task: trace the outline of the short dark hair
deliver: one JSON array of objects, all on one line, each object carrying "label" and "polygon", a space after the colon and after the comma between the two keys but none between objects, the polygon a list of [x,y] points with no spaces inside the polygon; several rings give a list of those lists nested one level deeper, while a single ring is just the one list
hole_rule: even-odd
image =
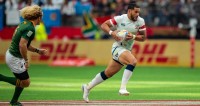
[{"label": "short dark hair", "polygon": [[136,7],[137,8],[141,8],[135,3],[137,2],[133,0],[129,2],[131,3],[128,4],[128,8],[126,9],[134,9]]}]

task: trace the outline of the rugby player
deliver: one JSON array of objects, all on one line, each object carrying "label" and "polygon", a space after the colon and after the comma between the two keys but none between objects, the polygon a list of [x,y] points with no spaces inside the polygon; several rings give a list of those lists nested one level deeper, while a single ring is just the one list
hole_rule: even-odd
[{"label": "rugby player", "polygon": [[[131,1],[128,5],[127,14],[124,14],[120,16],[115,16],[115,17],[104,22],[101,26],[102,30],[112,36],[116,41],[113,43],[111,52],[112,56],[112,58],[110,62],[105,70],[97,74],[88,84],[84,84],[82,85],[83,95],[83,99],[85,102],[89,102],[88,96],[92,88],[101,83],[115,74],[125,65],[126,65],[122,78],[121,85],[119,92],[120,95],[129,95],[129,93],[126,88],[126,86],[131,76],[136,65],[137,61],[135,57],[131,52],[134,42],[135,41],[145,41],[146,37],[146,30],[145,23],[144,19],[139,16],[140,11],[140,7],[137,5],[135,1]],[[121,30],[127,30],[128,34],[125,40],[121,42],[119,42],[121,38],[117,36],[117,32]],[[116,30],[111,30],[112,26],[116,28]]]},{"label": "rugby player", "polygon": [[19,24],[14,33],[12,39],[10,46],[6,53],[6,63],[14,75],[16,77],[8,77],[1,74],[0,75],[0,81],[4,81],[9,83],[15,86],[15,90],[12,98],[10,102],[10,105],[15,106],[22,106],[22,105],[18,100],[24,88],[29,86],[30,84],[29,73],[28,75],[29,61],[27,55],[27,51],[29,51],[37,53],[41,55],[45,55],[47,52],[47,50],[45,49],[38,49],[31,45],[31,41],[34,39],[35,35],[35,26],[39,24],[41,20],[43,15],[42,11],[40,7],[36,5],[32,5],[34,6],[29,6],[25,7],[19,12],[21,12],[21,16],[25,19],[24,20],[23,22]]}]

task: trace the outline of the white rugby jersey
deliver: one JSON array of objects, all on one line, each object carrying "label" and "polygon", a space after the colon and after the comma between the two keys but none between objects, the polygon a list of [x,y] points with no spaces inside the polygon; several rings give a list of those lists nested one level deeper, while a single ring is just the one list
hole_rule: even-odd
[{"label": "white rugby jersey", "polygon": [[[117,30],[128,30],[126,31],[133,33],[131,34],[137,35],[138,31],[146,30],[144,19],[139,16],[138,17],[136,21],[133,21],[129,19],[127,14],[124,14],[120,16],[115,16],[114,18],[110,19],[110,21],[113,27],[116,27]],[[134,40],[127,40],[129,41],[117,42],[117,41],[113,43],[113,46],[122,46],[129,50],[131,50],[134,43]]]}]

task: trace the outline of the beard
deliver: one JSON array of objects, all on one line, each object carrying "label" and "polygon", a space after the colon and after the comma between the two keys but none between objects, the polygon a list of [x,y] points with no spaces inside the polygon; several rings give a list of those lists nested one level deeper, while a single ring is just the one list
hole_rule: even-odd
[{"label": "beard", "polygon": [[132,14],[131,16],[131,20],[136,21],[137,21],[137,17],[139,16],[135,16],[135,18]]}]

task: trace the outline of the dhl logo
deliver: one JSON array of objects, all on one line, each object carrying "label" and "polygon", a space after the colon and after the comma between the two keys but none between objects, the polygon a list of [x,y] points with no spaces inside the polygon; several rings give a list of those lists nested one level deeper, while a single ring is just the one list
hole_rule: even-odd
[{"label": "dhl logo", "polygon": [[[40,48],[44,48],[48,50],[49,54],[47,55],[41,55],[39,58],[40,61],[45,61],[52,60],[61,59],[70,58],[83,57],[85,56],[81,56],[75,55],[75,51],[77,47],[77,43],[60,43],[56,44],[52,43],[42,43],[40,46]],[[32,58],[33,60],[37,60],[38,58],[37,56],[33,55]]]},{"label": "dhl logo", "polygon": [[[133,46],[133,50],[132,51],[133,53],[137,59],[139,63],[143,63],[154,64],[152,63],[161,64],[177,64],[178,62],[178,57],[176,56],[165,56],[166,51],[167,47],[167,44],[165,43],[155,43],[151,44],[147,43],[148,44],[141,45],[137,43]],[[77,50],[77,44],[79,43],[60,43],[56,44],[52,43],[42,43],[40,46],[40,48],[45,48],[49,51],[49,55],[45,56],[40,56],[39,59],[37,55],[36,58],[33,54],[32,58],[33,60],[46,61],[51,60],[62,59],[72,57],[86,57],[86,56],[82,54],[75,54],[76,48]]]},{"label": "dhl logo", "polygon": [[166,54],[167,44],[165,43],[158,43],[150,44],[148,43],[143,45],[135,44],[133,47],[133,51],[132,49],[133,55],[134,53],[139,63],[153,63],[166,64],[164,63],[172,64],[176,64],[178,61],[177,56],[164,56],[165,52]]}]

